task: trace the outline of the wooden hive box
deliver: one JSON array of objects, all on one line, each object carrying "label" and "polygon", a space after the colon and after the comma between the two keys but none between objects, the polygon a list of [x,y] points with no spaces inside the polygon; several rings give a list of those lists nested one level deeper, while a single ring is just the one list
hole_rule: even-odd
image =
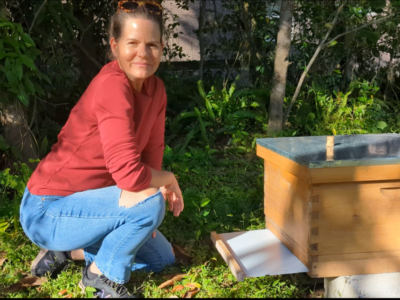
[{"label": "wooden hive box", "polygon": [[258,139],[257,155],[264,159],[264,208],[266,225],[280,240],[309,270],[308,274],[314,278],[379,273],[400,272],[400,137],[396,134],[373,134],[375,135],[335,136],[334,156],[332,161],[326,160],[326,137],[304,137],[265,139]]},{"label": "wooden hive box", "polygon": [[[326,136],[257,139],[257,155],[264,159],[264,208],[267,231],[272,233],[294,254],[295,258],[303,263],[310,276],[315,278],[378,273],[400,272],[400,136],[396,134],[373,134],[369,135],[335,136],[333,151],[333,157],[327,159]],[[212,233],[212,238],[217,248],[239,281],[246,277],[256,277],[245,272],[243,263],[228,242],[229,234],[220,234]],[[306,272],[299,269],[281,273]],[[265,256],[269,255],[270,248],[266,247]],[[240,257],[247,257],[252,253],[249,251]]]}]

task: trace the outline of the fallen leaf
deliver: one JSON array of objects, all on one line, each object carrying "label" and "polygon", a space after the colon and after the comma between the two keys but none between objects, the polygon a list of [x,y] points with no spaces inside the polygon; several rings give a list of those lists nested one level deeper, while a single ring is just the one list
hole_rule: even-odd
[{"label": "fallen leaf", "polygon": [[179,263],[185,263],[183,264],[190,263],[191,263],[193,258],[185,252],[185,250],[181,247],[177,245],[173,244],[172,245],[175,255],[176,261]]},{"label": "fallen leaf", "polygon": [[168,274],[163,276],[164,278],[168,280],[171,279],[177,275],[179,274],[174,273],[176,274]]},{"label": "fallen leaf", "polygon": [[2,292],[7,293],[12,293],[17,292],[23,289],[24,289],[24,287],[22,283],[18,282],[18,283],[12,285],[2,290]]},{"label": "fallen leaf", "polygon": [[172,244],[173,248],[175,248],[174,250],[175,252],[175,249],[179,250],[179,252],[188,257],[193,258],[188,254],[187,253],[181,246],[174,244]]},{"label": "fallen leaf", "polygon": [[62,296],[63,295],[66,293],[67,293],[67,291],[69,290],[65,289],[63,290],[59,292],[58,291],[58,295]]},{"label": "fallen leaf", "polygon": [[71,294],[69,294],[63,297],[64,298],[71,298],[74,296]]},{"label": "fallen leaf", "polygon": [[200,290],[201,286],[201,285],[197,283],[188,283],[184,285],[186,286],[185,287],[195,288],[199,288]]},{"label": "fallen leaf", "polygon": [[171,291],[171,292],[175,292],[183,290],[185,288],[181,285],[177,285],[179,286],[175,286]]},{"label": "fallen leaf", "polygon": [[28,276],[29,274],[25,272],[21,271],[15,271],[14,274],[14,276],[16,276],[20,279]]},{"label": "fallen leaf", "polygon": [[192,288],[192,289],[188,291],[184,294],[183,298],[191,298],[196,294],[201,291],[200,290],[199,288]]},{"label": "fallen leaf", "polygon": [[176,282],[181,280],[186,274],[180,274],[175,276],[171,279],[166,281],[160,285],[159,286],[158,288],[160,289],[164,288],[168,286],[173,286],[175,283]]},{"label": "fallen leaf", "polygon": [[40,277],[31,276],[23,278],[19,281],[24,285],[28,287],[35,286],[39,286],[48,281],[47,280],[45,277]]},{"label": "fallen leaf", "polygon": [[2,251],[1,253],[0,251],[0,266],[4,265],[2,264],[8,259],[6,258],[7,252]]},{"label": "fallen leaf", "polygon": [[40,286],[45,282],[47,282],[47,279],[42,277],[42,278],[37,277],[33,276],[29,276],[31,277],[26,277],[21,279],[19,282],[12,285],[2,290],[2,292],[9,293],[14,293],[19,291],[25,288],[30,287],[36,286]]}]

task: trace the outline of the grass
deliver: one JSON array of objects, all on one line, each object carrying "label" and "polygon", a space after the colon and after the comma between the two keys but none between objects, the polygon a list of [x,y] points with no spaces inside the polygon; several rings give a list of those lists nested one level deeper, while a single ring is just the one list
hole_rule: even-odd
[{"label": "grass", "polygon": [[[260,229],[265,228],[263,209],[263,169],[262,160],[253,155],[239,156],[232,154],[218,157],[210,155],[207,160],[195,155],[188,154],[183,158],[166,166],[177,175],[184,195],[185,209],[178,219],[167,212],[163,223],[159,229],[171,242],[182,247],[186,253],[192,257],[192,262],[188,264],[178,264],[168,267],[160,273],[134,272],[128,285],[131,290],[137,292],[139,296],[148,298],[157,297],[167,298],[173,295],[182,297],[187,288],[178,292],[172,292],[171,288],[157,289],[158,285],[167,280],[168,275],[184,273],[188,275],[178,284],[197,283],[202,286],[196,298],[224,297],[228,298],[273,297],[282,298],[311,296],[314,287],[309,284],[302,285],[301,282],[305,277],[301,274],[294,276],[268,276],[246,279],[242,282],[237,282],[227,266],[210,242],[210,231],[224,232]],[[0,297],[18,298],[23,297],[59,297],[58,292],[67,289],[63,295],[74,297],[83,297],[78,286],[82,265],[75,264],[56,279],[50,279],[39,287],[30,287],[14,293],[5,293],[1,290],[18,282],[30,269],[30,264],[40,249],[28,240],[22,231],[18,230],[0,235],[0,250],[7,253],[7,259],[0,269]],[[91,295],[87,292],[86,297]]]}]

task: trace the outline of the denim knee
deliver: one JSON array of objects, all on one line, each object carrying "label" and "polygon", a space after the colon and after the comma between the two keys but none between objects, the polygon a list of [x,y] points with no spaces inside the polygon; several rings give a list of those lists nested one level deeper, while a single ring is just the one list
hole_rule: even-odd
[{"label": "denim knee", "polygon": [[159,192],[151,196],[145,200],[130,208],[128,208],[129,213],[129,217],[132,221],[137,220],[138,215],[140,215],[142,219],[143,225],[148,226],[150,231],[156,230],[161,224],[164,218],[165,212],[165,201],[163,196],[161,192]]}]

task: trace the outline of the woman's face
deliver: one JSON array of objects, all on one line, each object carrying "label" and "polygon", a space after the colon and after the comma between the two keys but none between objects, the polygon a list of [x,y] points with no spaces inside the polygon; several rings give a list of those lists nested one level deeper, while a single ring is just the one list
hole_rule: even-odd
[{"label": "woman's face", "polygon": [[125,22],[121,36],[117,42],[113,37],[110,41],[112,52],[117,59],[121,68],[133,84],[137,83],[141,86],[145,79],[149,77],[155,73],[159,65],[162,55],[163,49],[163,45],[161,41],[161,34],[159,26],[156,22],[146,19],[129,18]]}]

